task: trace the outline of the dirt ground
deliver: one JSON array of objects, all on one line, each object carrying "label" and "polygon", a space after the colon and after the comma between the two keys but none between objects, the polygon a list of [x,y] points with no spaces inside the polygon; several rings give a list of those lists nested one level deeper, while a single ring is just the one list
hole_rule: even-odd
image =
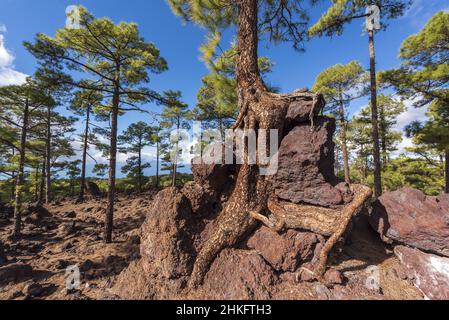
[{"label": "dirt ground", "polygon": [[[12,229],[12,219],[0,219],[0,240],[4,245],[8,261],[6,265],[21,263],[31,266],[33,271],[30,275],[19,275],[15,281],[7,283],[0,278],[0,300],[17,299],[73,300],[94,299],[120,299],[109,292],[119,273],[133,261],[139,258],[139,230],[151,206],[152,194],[138,196],[120,196],[116,205],[114,239],[114,244],[105,245],[102,240],[103,222],[106,205],[105,200],[91,200],[81,205],[69,200],[47,206],[48,214],[35,214],[24,217],[23,239],[15,243],[9,239]],[[365,218],[359,218],[346,244],[339,252],[333,267],[342,272],[346,279],[343,285],[337,285],[330,289],[313,283],[302,282],[294,284],[290,281],[280,283],[274,299],[423,299],[422,295],[404,276],[399,261],[394,255],[391,248],[380,241],[379,237],[370,229]],[[66,268],[77,264],[81,273],[81,285],[79,290],[66,290],[66,281],[69,277],[66,273]],[[371,288],[367,283],[371,273],[378,271],[380,286]]]}]

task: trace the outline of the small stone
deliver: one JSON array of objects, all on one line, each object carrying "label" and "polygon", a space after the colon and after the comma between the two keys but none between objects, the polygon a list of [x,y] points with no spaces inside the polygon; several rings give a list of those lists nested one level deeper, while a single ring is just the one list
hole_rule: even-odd
[{"label": "small stone", "polygon": [[136,235],[132,235],[134,236],[130,236],[128,241],[129,241],[130,244],[135,245],[140,245],[141,239],[140,241],[140,236]]},{"label": "small stone", "polygon": [[81,264],[79,268],[81,272],[85,272],[89,271],[93,269],[94,265],[93,261],[92,261],[89,259],[86,260]]},{"label": "small stone", "polygon": [[43,292],[44,289],[43,289],[42,285],[41,285],[37,283],[30,283],[25,286],[22,292],[25,296],[30,297],[36,297],[40,296]]},{"label": "small stone", "polygon": [[70,211],[72,212],[68,212],[63,216],[66,218],[76,218],[77,215],[75,211]]},{"label": "small stone", "polygon": [[344,277],[341,272],[335,269],[331,269],[326,272],[325,277],[326,282],[333,285],[340,285],[344,283]]},{"label": "small stone", "polygon": [[69,266],[69,262],[61,259],[56,261],[56,265],[55,265],[58,270],[62,270],[67,268]]}]

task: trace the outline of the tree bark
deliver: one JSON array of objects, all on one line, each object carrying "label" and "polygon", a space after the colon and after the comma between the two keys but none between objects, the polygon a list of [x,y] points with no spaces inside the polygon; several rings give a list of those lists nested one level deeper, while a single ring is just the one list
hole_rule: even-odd
[{"label": "tree bark", "polygon": [[346,130],[346,122],[344,109],[344,105],[343,96],[341,90],[339,92],[339,108],[340,122],[340,126],[341,132],[340,132],[342,147],[342,151],[344,167],[344,172],[345,182],[349,184],[351,183],[350,178],[349,158],[348,153],[347,147]]},{"label": "tree bark", "polygon": [[82,163],[81,175],[80,184],[80,188],[79,201],[84,201],[85,190],[86,174],[87,151],[88,149],[88,140],[90,121],[90,113],[91,109],[89,105],[86,110],[86,122],[84,136],[83,146]]},{"label": "tree bark", "polygon": [[35,202],[37,202],[39,198],[39,172],[40,166],[38,162],[35,169],[35,192],[34,196],[35,198]]},{"label": "tree bark", "polygon": [[379,120],[380,140],[380,145],[382,152],[382,166],[386,166],[388,162],[387,145],[386,138],[386,134],[385,121],[386,121],[385,117],[385,113],[384,106],[380,104],[379,109]]},{"label": "tree bark", "polygon": [[26,147],[27,129],[28,125],[29,109],[29,103],[28,99],[26,99],[24,111],[23,116],[23,121],[21,131],[21,138],[19,154],[19,159],[15,191],[14,212],[14,226],[13,237],[16,238],[20,237],[21,229],[21,220],[22,200],[22,196],[24,180],[24,168]]},{"label": "tree bark", "polygon": [[117,165],[117,136],[118,116],[118,112],[120,97],[118,93],[118,86],[114,95],[112,103],[111,122],[111,143],[109,155],[109,171],[108,194],[108,207],[106,212],[105,231],[105,243],[112,243],[112,232],[114,225],[114,215],[115,189],[116,163]]},{"label": "tree bark", "polygon": [[117,67],[116,76],[115,86],[114,91],[112,102],[111,119],[111,130],[110,153],[109,170],[108,193],[108,205],[105,220],[105,243],[112,243],[113,221],[114,211],[114,207],[116,188],[116,165],[117,143],[118,115],[119,111],[120,97],[120,81],[119,83],[120,75],[120,68]]},{"label": "tree bark", "polygon": [[156,142],[157,153],[157,157],[156,161],[157,159],[156,168],[156,188],[159,188],[159,183],[160,185],[159,178],[159,152],[160,154],[159,147],[159,141]]},{"label": "tree bark", "polygon": [[45,178],[46,176],[46,197],[45,201],[48,205],[52,200],[52,196],[51,175],[51,108],[49,105],[47,108],[47,123],[46,144],[46,156],[45,154],[46,163],[45,167],[46,171]]},{"label": "tree bark", "polygon": [[374,195],[376,199],[382,195],[382,188],[381,165],[380,155],[379,136],[378,114],[377,105],[377,86],[376,73],[375,58],[374,35],[374,31],[368,31],[369,35],[370,68],[371,92],[371,103],[372,125],[373,151],[374,175]]},{"label": "tree bark", "polygon": [[449,194],[449,148],[445,150],[445,193],[448,194]]},{"label": "tree bark", "polygon": [[46,166],[46,161],[44,158],[42,165],[41,179],[39,187],[39,194],[38,201],[37,199],[38,204],[42,204],[44,201],[45,180]]},{"label": "tree bark", "polygon": [[139,142],[138,149],[139,147],[138,158],[138,189],[139,193],[142,193],[142,160],[141,162],[142,154],[142,139],[143,138],[139,137]]},{"label": "tree bark", "polygon": [[176,188],[177,174],[178,154],[179,152],[179,123],[178,121],[177,130],[177,140],[175,146],[175,152],[173,162],[172,182],[172,186]]}]

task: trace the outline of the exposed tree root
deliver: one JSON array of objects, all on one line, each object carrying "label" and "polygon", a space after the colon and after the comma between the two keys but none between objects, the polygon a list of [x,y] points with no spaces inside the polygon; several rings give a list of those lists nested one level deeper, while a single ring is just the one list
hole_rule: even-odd
[{"label": "exposed tree root", "polygon": [[299,229],[311,231],[326,236],[331,236],[328,240],[321,251],[318,266],[315,268],[314,275],[317,280],[322,281],[326,270],[328,258],[330,252],[346,231],[353,216],[357,214],[363,207],[365,203],[372,195],[372,190],[366,186],[358,185],[352,185],[351,187],[355,195],[353,201],[347,205],[342,209],[333,209],[302,205],[284,202],[278,202],[272,199],[269,202],[269,209],[272,215],[270,218],[262,215],[256,212],[250,212],[251,217],[260,221],[268,227],[278,232],[284,229]]}]

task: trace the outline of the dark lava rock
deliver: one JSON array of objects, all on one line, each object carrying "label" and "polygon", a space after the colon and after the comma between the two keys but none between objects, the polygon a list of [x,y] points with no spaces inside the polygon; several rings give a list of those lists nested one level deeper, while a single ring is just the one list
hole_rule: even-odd
[{"label": "dark lava rock", "polygon": [[279,198],[296,203],[304,203],[328,207],[339,205],[343,203],[343,198],[341,193],[338,189],[334,187],[338,182],[334,172],[334,143],[332,137],[335,131],[335,120],[325,117],[315,118],[313,128],[310,123],[304,123],[297,126],[282,140],[279,152],[279,167],[277,173],[271,177],[276,194]]},{"label": "dark lava rock", "polygon": [[215,260],[206,276],[202,290],[204,295],[203,299],[234,300],[266,300],[271,298],[270,289],[276,284],[277,278],[274,272],[261,256],[254,251],[243,250],[225,249],[218,256]]},{"label": "dark lava rock", "polygon": [[289,230],[283,234],[279,234],[266,227],[261,227],[248,241],[248,247],[257,251],[275,270],[285,272],[293,272],[297,270],[301,262],[304,262],[313,258],[316,245],[325,240],[322,237],[312,233]]},{"label": "dark lava rock", "polygon": [[445,256],[449,256],[449,195],[445,194],[438,197],[430,197],[418,190],[406,187],[394,192],[386,193],[379,198],[373,205],[373,211],[370,217],[370,223],[375,230],[379,233],[384,240],[388,239],[429,252],[433,252]]}]

